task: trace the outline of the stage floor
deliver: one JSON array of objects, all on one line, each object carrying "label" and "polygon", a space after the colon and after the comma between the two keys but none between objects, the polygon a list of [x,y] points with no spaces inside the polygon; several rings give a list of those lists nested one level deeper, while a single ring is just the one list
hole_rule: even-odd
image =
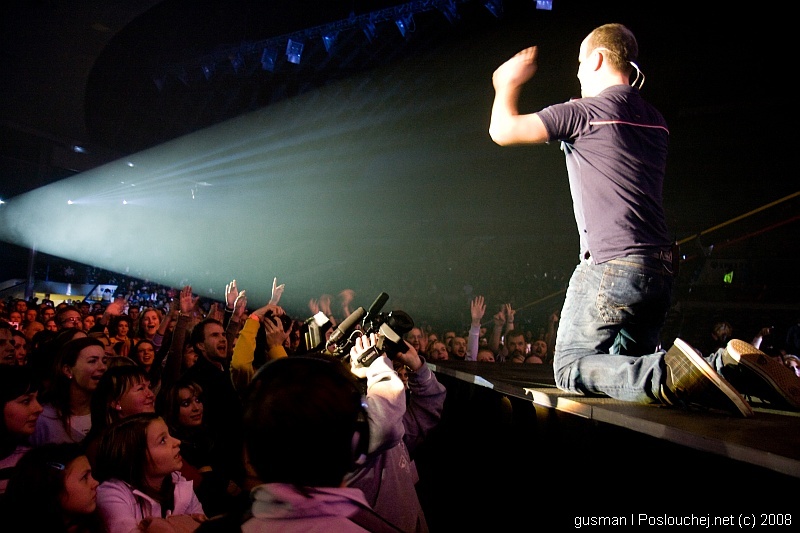
[{"label": "stage floor", "polygon": [[693,449],[714,454],[800,479],[800,413],[770,409],[753,402],[754,416],[746,419],[720,412],[697,410],[688,411],[657,405],[642,405],[605,398],[594,398],[565,393],[555,387],[552,368],[548,365],[448,361],[428,364],[434,372],[468,383],[488,388],[508,396],[533,402],[536,406],[623,428]]}]

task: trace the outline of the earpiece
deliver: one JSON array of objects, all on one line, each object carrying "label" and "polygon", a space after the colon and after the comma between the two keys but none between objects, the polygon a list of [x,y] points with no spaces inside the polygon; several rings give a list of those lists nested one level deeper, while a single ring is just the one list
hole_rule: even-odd
[{"label": "earpiece", "polygon": [[[636,63],[632,61],[628,61],[633,67],[637,73],[636,77],[630,85],[637,88],[637,89],[641,89],[643,87],[645,80],[645,76],[644,74]],[[638,81],[638,86],[636,85]]]}]

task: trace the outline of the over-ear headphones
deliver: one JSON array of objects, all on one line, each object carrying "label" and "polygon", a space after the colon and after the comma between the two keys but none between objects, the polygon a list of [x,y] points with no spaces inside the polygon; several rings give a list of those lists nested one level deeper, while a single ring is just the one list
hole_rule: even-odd
[{"label": "over-ear headphones", "polygon": [[361,397],[360,403],[361,405],[356,421],[352,447],[353,453],[353,464],[354,468],[363,465],[366,461],[369,450],[369,430],[368,407],[366,397],[362,395],[358,392]]},{"label": "over-ear headphones", "polygon": [[[331,414],[338,417],[351,428],[349,470],[354,469],[365,462],[369,451],[369,417],[367,411],[367,401],[361,383],[345,364],[337,358],[325,353],[313,353],[282,358],[267,362],[256,372],[245,394],[245,402],[249,402],[275,394],[281,390],[296,389],[294,394],[303,398],[303,405],[298,405],[298,411],[302,416],[319,417],[319,413],[315,412],[311,404],[329,403],[323,408],[336,410]],[[261,420],[266,413],[254,413],[254,421]],[[328,392],[317,390],[322,387],[329,388]],[[327,425],[321,420],[317,419],[321,425]]]}]

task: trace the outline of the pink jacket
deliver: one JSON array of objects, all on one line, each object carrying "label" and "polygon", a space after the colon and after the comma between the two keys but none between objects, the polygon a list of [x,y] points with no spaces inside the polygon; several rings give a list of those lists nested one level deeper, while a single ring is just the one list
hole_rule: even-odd
[{"label": "pink jacket", "polygon": [[[143,518],[154,516],[161,517],[162,513],[160,504],[145,494],[134,488],[126,482],[116,479],[110,479],[100,484],[97,489],[97,509],[103,521],[107,533],[128,533],[135,531]],[[172,473],[172,480],[174,484],[174,510],[168,514],[175,515],[204,514],[204,510],[193,489],[193,482],[188,480],[177,471]]]}]

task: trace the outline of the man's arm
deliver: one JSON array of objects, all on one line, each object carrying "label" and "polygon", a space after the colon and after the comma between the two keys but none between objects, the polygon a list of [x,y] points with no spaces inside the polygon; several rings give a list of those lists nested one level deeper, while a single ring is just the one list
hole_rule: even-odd
[{"label": "man's arm", "polygon": [[519,113],[518,105],[519,97],[523,85],[533,77],[537,69],[538,48],[534,46],[523,50],[501,65],[493,74],[493,83],[495,90],[495,97],[492,108],[489,132],[490,136],[494,142],[502,146],[518,144],[535,144],[544,143],[549,140],[547,131],[539,116],[535,113],[523,115]]}]

